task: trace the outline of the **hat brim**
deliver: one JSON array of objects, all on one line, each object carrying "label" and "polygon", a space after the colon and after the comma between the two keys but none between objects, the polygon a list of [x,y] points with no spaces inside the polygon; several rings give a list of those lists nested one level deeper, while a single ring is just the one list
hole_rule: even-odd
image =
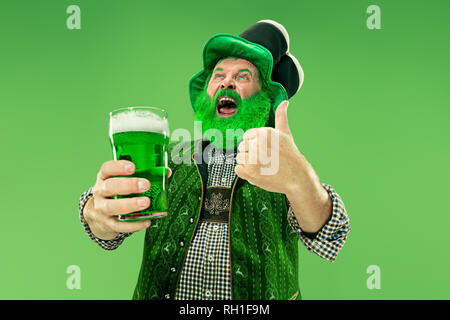
[{"label": "hat brim", "polygon": [[257,68],[260,74],[268,85],[273,101],[272,107],[274,112],[281,102],[289,98],[283,86],[279,83],[271,80],[273,61],[272,55],[269,50],[258,44],[249,41],[243,38],[234,35],[226,34],[218,34],[209,39],[205,45],[203,52],[203,69],[192,77],[189,82],[189,93],[192,106],[195,112],[195,102],[198,96],[204,89],[206,80],[219,60],[228,57],[235,57],[244,59],[253,63]]}]

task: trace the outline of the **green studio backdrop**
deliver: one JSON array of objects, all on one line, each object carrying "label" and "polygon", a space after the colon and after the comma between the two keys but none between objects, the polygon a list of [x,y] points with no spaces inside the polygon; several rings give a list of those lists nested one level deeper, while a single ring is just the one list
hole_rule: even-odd
[{"label": "green studio backdrop", "polygon": [[[1,0],[0,5],[0,93],[1,167],[0,299],[129,299],[132,295],[142,258],[143,232],[136,233],[115,251],[104,251],[86,236],[78,219],[77,205],[80,194],[95,183],[96,173],[103,162],[112,158],[108,137],[108,113],[117,107],[143,105],[164,107],[168,111],[171,130],[186,128],[192,133],[194,116],[189,101],[187,86],[189,78],[202,68],[201,52],[206,39],[219,32],[238,34],[260,19],[273,19],[283,24],[289,32],[292,52],[300,60],[305,72],[305,82],[300,92],[291,100],[287,117],[297,145],[312,164],[323,182],[331,184],[343,198],[351,220],[352,231],[336,262],[330,263],[309,252],[300,244],[300,285],[304,299],[450,299],[450,265],[448,231],[450,220],[448,205],[450,114],[449,104],[450,80],[448,1],[367,1],[361,0],[329,1],[237,1],[222,5],[209,1],[112,1],[101,0],[23,1]],[[378,5],[381,11],[381,29],[371,30],[366,26],[368,5]],[[69,5],[77,5],[81,10],[81,29],[69,30],[66,25]],[[74,265],[80,268],[81,289],[68,289],[68,267]],[[370,265],[380,269],[380,289],[368,289]]]}]

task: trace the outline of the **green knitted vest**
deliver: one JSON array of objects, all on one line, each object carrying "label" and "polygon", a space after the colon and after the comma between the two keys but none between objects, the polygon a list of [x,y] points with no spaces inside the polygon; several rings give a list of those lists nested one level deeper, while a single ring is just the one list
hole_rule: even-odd
[{"label": "green knitted vest", "polygon": [[[243,300],[300,299],[298,275],[298,238],[287,221],[287,207],[285,195],[266,191],[250,184],[245,180],[236,177],[232,187],[232,196],[230,209],[229,232],[232,299]],[[207,178],[207,165],[201,158],[205,142],[192,142],[187,145],[169,146],[169,165],[173,173],[169,181],[169,191],[168,196],[169,208],[167,217],[151,221],[152,225],[146,231],[142,264],[133,299],[174,299],[189,245],[193,239],[200,215],[201,206],[203,202],[203,190],[206,186]],[[185,159],[185,163],[177,164],[174,155],[179,156],[178,160]]]}]

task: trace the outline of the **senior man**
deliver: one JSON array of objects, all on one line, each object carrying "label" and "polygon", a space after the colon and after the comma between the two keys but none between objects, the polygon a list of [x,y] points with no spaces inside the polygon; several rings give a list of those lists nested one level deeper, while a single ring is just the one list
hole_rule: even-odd
[{"label": "senior man", "polygon": [[[98,173],[96,185],[81,196],[79,207],[80,218],[88,235],[103,248],[109,250],[117,248],[126,237],[139,230],[146,229],[143,259],[133,299],[301,299],[298,277],[298,238],[311,251],[330,261],[334,261],[346,240],[350,229],[349,220],[341,199],[331,186],[321,183],[315,171],[296,146],[289,128],[287,117],[288,100],[300,89],[303,81],[303,72],[297,60],[289,51],[289,39],[286,29],[276,21],[264,20],[252,26],[239,36],[220,34],[213,37],[206,43],[203,54],[204,69],[192,77],[189,83],[189,92],[196,119],[202,124],[204,139],[170,146],[168,199],[169,207],[166,217],[154,221],[119,222],[115,216],[141,210],[149,205],[147,198],[111,199],[113,195],[138,193],[148,190],[151,182],[137,178],[114,178],[133,174],[135,168],[132,162],[122,160],[105,162]],[[263,154],[270,155],[268,163],[260,160]],[[179,156],[193,162],[173,161]],[[269,166],[276,169],[264,173]]]}]

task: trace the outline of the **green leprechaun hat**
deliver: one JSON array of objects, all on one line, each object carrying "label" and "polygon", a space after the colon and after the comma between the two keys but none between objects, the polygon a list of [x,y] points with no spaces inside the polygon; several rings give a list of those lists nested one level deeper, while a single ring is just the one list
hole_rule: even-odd
[{"label": "green leprechaun hat", "polygon": [[198,96],[204,89],[205,84],[214,67],[222,58],[233,57],[245,59],[253,63],[259,71],[262,78],[267,84],[271,92],[271,96],[273,100],[273,112],[282,101],[290,98],[299,90],[302,85],[304,76],[303,71],[298,61],[289,51],[289,37],[285,28],[280,24],[272,20],[261,20],[246,30],[238,36],[227,34],[218,34],[209,39],[205,45],[203,52],[203,69],[192,77],[189,82],[189,91],[191,103],[195,112],[195,102]]}]

